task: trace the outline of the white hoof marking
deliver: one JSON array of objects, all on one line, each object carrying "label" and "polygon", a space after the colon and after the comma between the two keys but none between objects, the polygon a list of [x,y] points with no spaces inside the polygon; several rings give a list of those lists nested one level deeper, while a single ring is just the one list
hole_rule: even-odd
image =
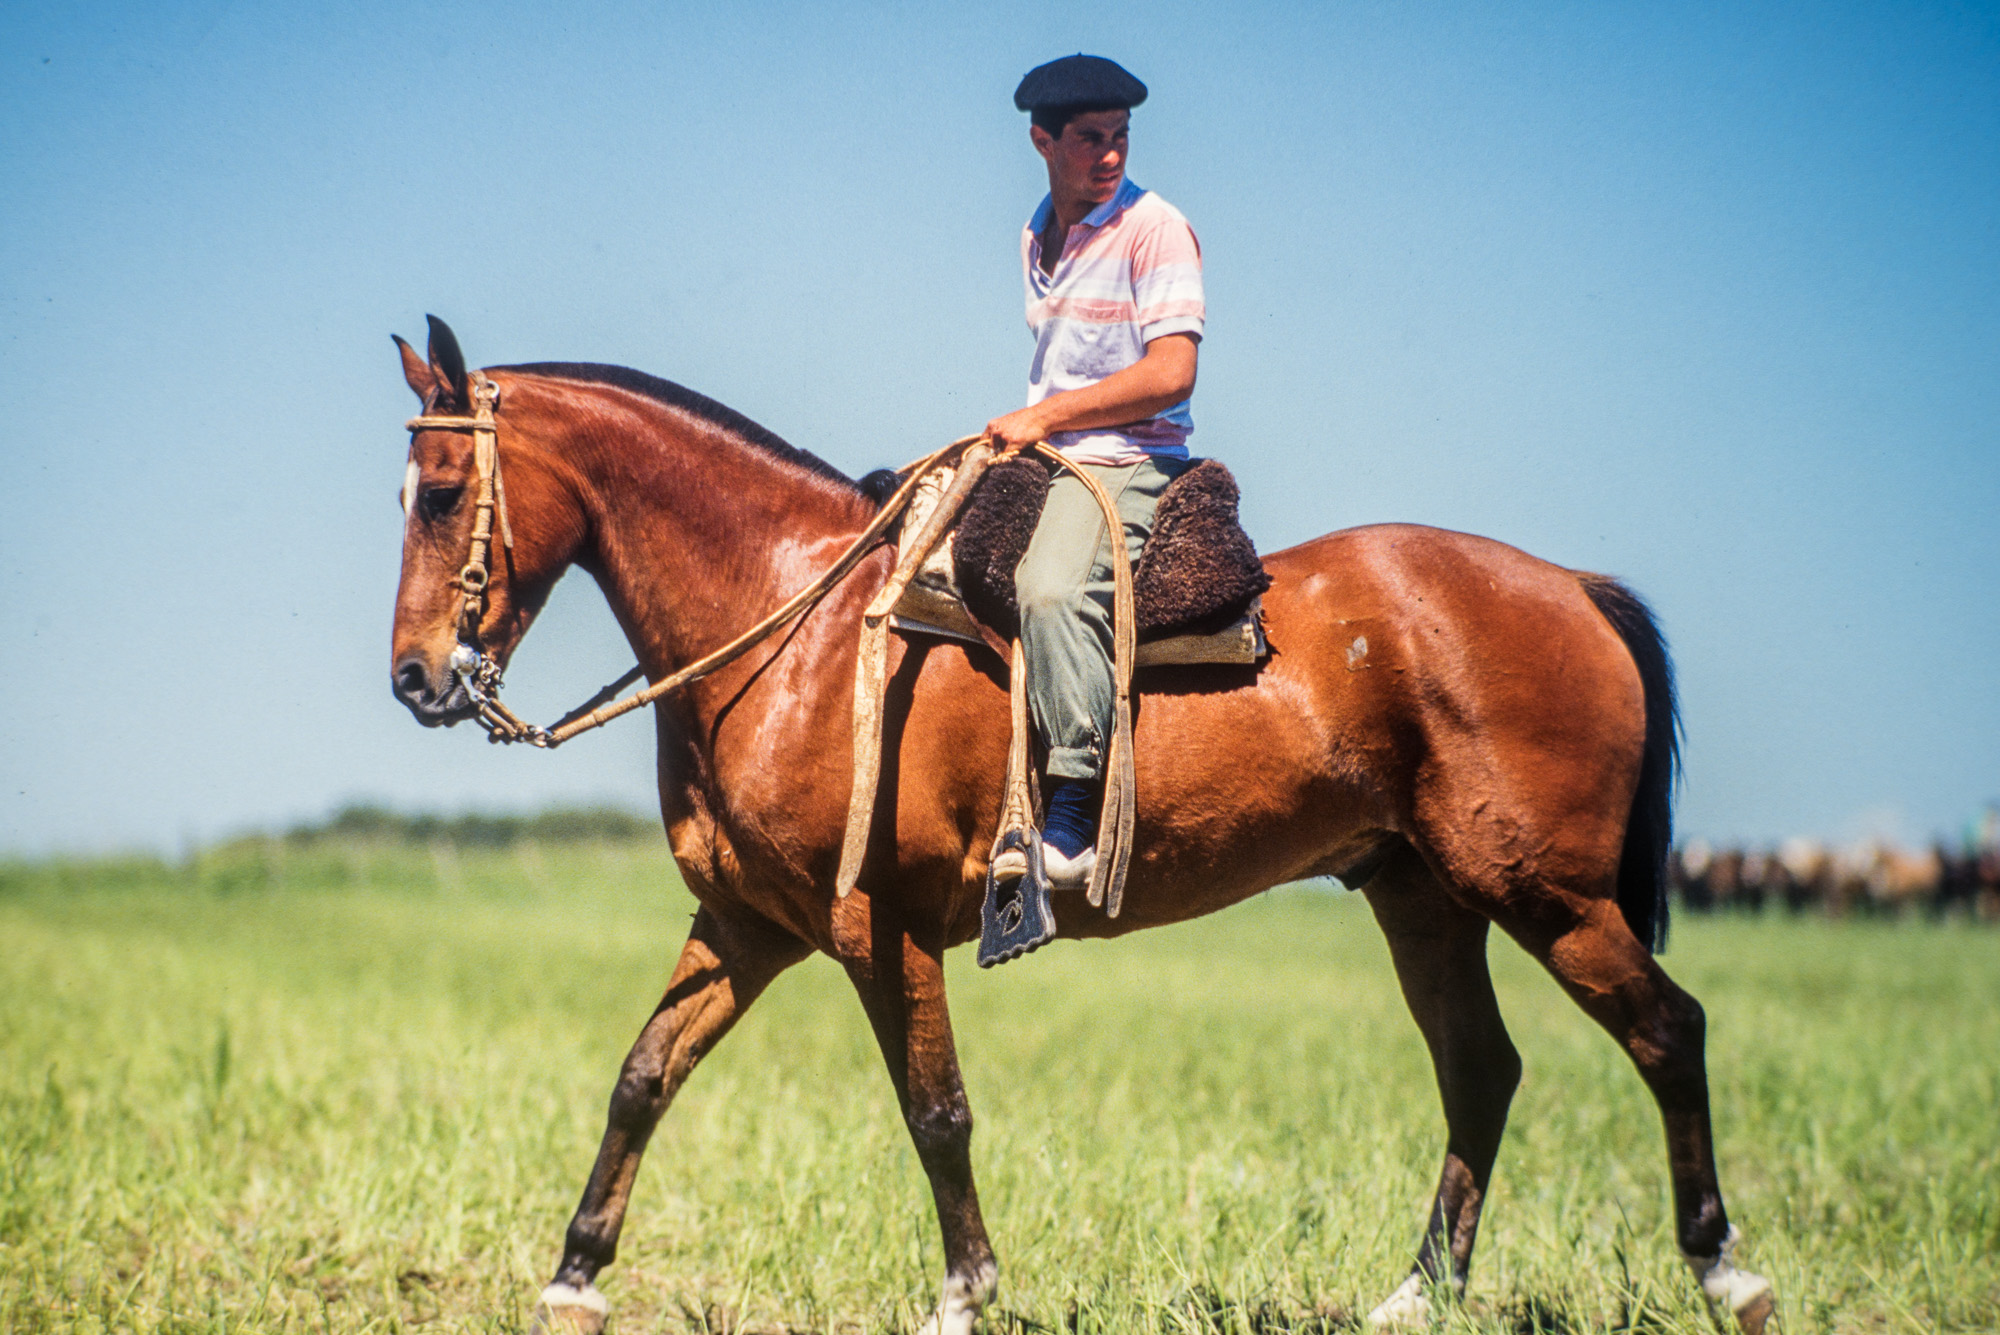
[{"label": "white hoof marking", "polygon": [[1422,1275],[1413,1272],[1386,1300],[1369,1313],[1366,1325],[1371,1329],[1391,1329],[1428,1326],[1432,1319],[1432,1307]]},{"label": "white hoof marking", "polygon": [[945,1278],[939,1308],[921,1327],[919,1335],[970,1335],[981,1310],[994,1296],[997,1286],[997,1268],[989,1261],[972,1274],[965,1276],[948,1273]]},{"label": "white hoof marking", "polygon": [[1696,1278],[1712,1312],[1719,1316],[1726,1312],[1746,1335],[1761,1335],[1774,1310],[1775,1304],[1771,1283],[1762,1276],[1737,1268],[1731,1259],[1733,1250],[1740,1237],[1738,1230],[1731,1224],[1716,1256],[1710,1257],[1684,1256]]},{"label": "white hoof marking", "polygon": [[580,1289],[567,1283],[552,1283],[544,1289],[536,1305],[532,1329],[540,1335],[598,1335],[603,1330],[608,1313],[608,1302],[592,1284]]}]

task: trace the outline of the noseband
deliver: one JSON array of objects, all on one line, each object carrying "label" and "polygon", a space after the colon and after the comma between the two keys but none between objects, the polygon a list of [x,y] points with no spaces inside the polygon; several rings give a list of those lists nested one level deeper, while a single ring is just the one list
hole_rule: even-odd
[{"label": "noseband", "polygon": [[617,695],[645,674],[638,664],[547,728],[522,721],[499,700],[503,672],[496,658],[484,654],[479,633],[488,606],[491,548],[496,516],[503,546],[511,553],[513,545],[499,460],[495,414],[500,388],[481,373],[472,372],[469,383],[475,409],[471,417],[425,413],[406,422],[410,433],[437,430],[472,433],[477,491],[474,523],[465,564],[449,584],[461,594],[456,645],[448,665],[476,704],[475,718],[493,743],[527,743],[545,750],[641,707],[724,666],[811,607],[851,571],[903,513],[924,475],[934,466],[985,437],[967,436],[900,470],[907,479],[832,566],[800,592],[736,639],[675,673],[622,700]]}]

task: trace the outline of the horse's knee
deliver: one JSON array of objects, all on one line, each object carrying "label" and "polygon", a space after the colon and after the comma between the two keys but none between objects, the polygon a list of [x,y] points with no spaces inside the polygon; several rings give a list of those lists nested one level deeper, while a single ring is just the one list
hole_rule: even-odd
[{"label": "horse's knee", "polygon": [[963,1099],[952,1099],[922,1106],[912,1106],[906,1114],[906,1124],[920,1160],[927,1165],[968,1156],[973,1120],[969,1107]]},{"label": "horse's knee", "polygon": [[628,1132],[647,1132],[657,1122],[664,1099],[664,1075],[660,1071],[628,1066],[621,1073],[612,1093],[609,1108],[609,1120],[615,1126]]}]

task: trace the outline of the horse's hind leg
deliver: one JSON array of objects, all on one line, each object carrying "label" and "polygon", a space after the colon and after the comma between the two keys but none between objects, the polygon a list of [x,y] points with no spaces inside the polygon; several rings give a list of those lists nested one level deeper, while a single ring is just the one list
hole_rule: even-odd
[{"label": "horse's hind leg", "polygon": [[1699,1003],[1670,979],[1633,933],[1610,895],[1584,896],[1542,887],[1495,904],[1494,920],[1540,961],[1574,1000],[1624,1048],[1655,1098],[1664,1120],[1680,1247],[1713,1310],[1732,1315],[1747,1335],[1760,1335],[1775,1304],[1767,1279],[1736,1268],[1729,1257],[1736,1235],[1726,1216],[1715,1166],[1705,1067],[1705,1014]]},{"label": "horse's hind leg", "polygon": [[725,924],[704,908],[698,912],[665,994],[625,1060],[611,1098],[604,1139],[578,1208],[568,1227],[563,1259],[555,1278],[543,1292],[534,1318],[537,1329],[595,1335],[604,1325],[608,1305],[592,1283],[596,1274],[613,1260],[636,1173],[650,1136],[680,1086],[697,1064],[776,975],[809,953],[806,947],[759,924]]},{"label": "horse's hind leg", "polygon": [[888,1066],[914,1147],[932,1188],[946,1257],[940,1307],[924,1327],[924,1335],[969,1335],[983,1307],[993,1298],[998,1270],[980,1210],[970,1157],[972,1118],[963,1085],[948,1014],[942,966],[943,941],[930,932],[906,934],[880,902],[873,904],[868,954],[845,961]]},{"label": "horse's hind leg", "polygon": [[1499,1012],[1486,963],[1487,919],[1455,903],[1412,850],[1405,847],[1369,882],[1364,892],[1386,937],[1404,997],[1430,1051],[1447,1124],[1447,1144],[1441,1176],[1415,1266],[1400,1288],[1368,1316],[1372,1326],[1423,1325],[1431,1318],[1428,1287],[1446,1283],[1463,1292],[1482,1207],[1521,1066]]}]

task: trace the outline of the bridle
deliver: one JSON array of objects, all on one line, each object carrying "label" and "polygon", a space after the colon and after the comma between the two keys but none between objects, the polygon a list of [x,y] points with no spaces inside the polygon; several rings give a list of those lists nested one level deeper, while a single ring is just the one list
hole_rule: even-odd
[{"label": "bridle", "polygon": [[511,553],[513,546],[498,452],[496,412],[500,387],[482,374],[474,371],[468,379],[474,409],[470,417],[425,412],[405,423],[412,436],[427,429],[471,433],[476,485],[474,522],[465,563],[450,583],[461,595],[457,638],[448,667],[476,704],[475,718],[493,743],[526,743],[546,750],[660,698],[723,667],[811,607],[851,571],[903,513],[924,475],[939,463],[985,437],[967,436],[897,471],[906,480],[830,568],[792,598],[728,644],[627,698],[617,695],[645,674],[638,664],[548,727],[526,723],[501,703],[502,671],[497,659],[484,653],[479,633],[487,608],[495,517],[503,545]]},{"label": "bridle", "polygon": [[498,385],[476,371],[468,382],[475,412],[469,417],[426,412],[405,423],[412,435],[428,429],[471,433],[476,484],[474,521],[466,561],[450,583],[461,595],[457,630],[458,642],[449,661],[449,668],[475,702],[476,718],[494,743],[525,741],[543,747],[551,745],[549,730],[523,722],[499,701],[502,672],[497,660],[484,654],[480,642],[480,628],[487,610],[493,535],[496,515],[503,546],[511,553],[514,543],[506,511],[504,485],[500,474],[495,413],[499,395]]}]

